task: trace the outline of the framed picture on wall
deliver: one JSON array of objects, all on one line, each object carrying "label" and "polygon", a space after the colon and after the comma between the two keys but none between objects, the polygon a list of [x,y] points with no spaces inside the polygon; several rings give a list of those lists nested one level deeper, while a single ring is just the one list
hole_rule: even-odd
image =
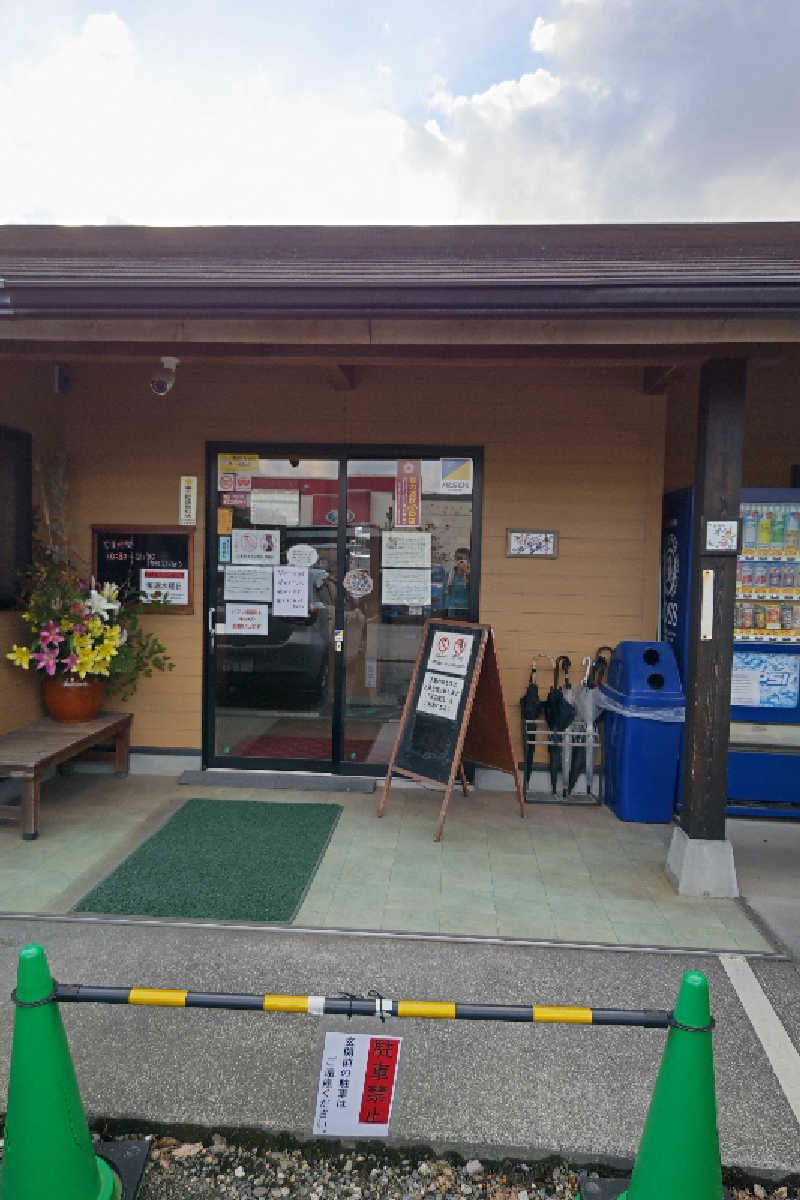
[{"label": "framed picture on wall", "polygon": [[552,530],[524,529],[507,529],[506,557],[536,558],[555,558],[558,554],[558,531]]}]

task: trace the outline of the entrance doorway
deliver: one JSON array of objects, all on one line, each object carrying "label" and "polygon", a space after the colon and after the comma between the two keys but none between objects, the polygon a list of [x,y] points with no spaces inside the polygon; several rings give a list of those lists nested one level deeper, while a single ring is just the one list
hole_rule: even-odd
[{"label": "entrance doorway", "polygon": [[348,774],[382,774],[389,759],[411,676],[424,620],[433,614],[477,621],[480,548],[481,451],[475,448],[250,446],[238,444],[208,446],[206,580],[207,641],[205,658],[204,765],[245,768],[315,770]]}]

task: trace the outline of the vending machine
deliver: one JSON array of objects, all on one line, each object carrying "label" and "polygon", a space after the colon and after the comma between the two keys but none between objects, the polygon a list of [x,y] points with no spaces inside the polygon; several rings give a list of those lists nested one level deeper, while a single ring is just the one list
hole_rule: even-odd
[{"label": "vending machine", "polygon": [[[737,560],[737,571],[732,671],[728,784],[728,815],[800,819],[800,489],[743,489],[740,496],[741,552]],[[661,602],[662,638],[673,644],[684,684],[689,622],[693,489],[685,489],[665,495],[663,508]]]},{"label": "vending machine", "polygon": [[800,819],[800,489],[744,489],[740,496],[741,552],[737,560],[737,571],[731,703],[731,737],[729,753],[728,812],[732,815],[780,815]]}]

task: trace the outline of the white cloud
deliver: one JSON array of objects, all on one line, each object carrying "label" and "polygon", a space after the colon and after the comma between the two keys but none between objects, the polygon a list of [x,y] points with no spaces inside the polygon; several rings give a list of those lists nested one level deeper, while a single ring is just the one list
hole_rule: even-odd
[{"label": "white cloud", "polygon": [[536,53],[546,54],[552,52],[556,45],[557,27],[554,22],[546,22],[540,15],[536,20],[529,36],[529,46]]},{"label": "white cloud", "polygon": [[429,99],[429,107],[450,117],[470,110],[488,122],[500,120],[506,123],[519,113],[529,108],[548,103],[559,93],[560,81],[547,71],[539,68],[534,74],[524,74],[517,80],[507,80],[492,86],[484,92],[467,97],[463,95],[454,96],[443,86],[438,86]]},{"label": "white cloud", "polygon": [[[800,3],[784,0],[757,7],[747,0],[671,0],[654,23],[652,0],[562,0],[552,19],[537,17],[528,37],[529,54],[547,54],[548,67],[512,74],[497,67],[486,83],[486,62],[496,62],[487,46],[482,85],[469,90],[470,63],[455,59],[446,38],[426,34],[425,46],[438,46],[429,69],[448,69],[458,88],[437,77],[426,96],[408,91],[401,32],[392,33],[391,71],[385,60],[388,21],[377,25],[360,76],[324,86],[311,63],[284,57],[260,71],[192,71],[189,39],[177,70],[167,73],[149,57],[143,36],[114,13],[91,14],[77,34],[57,38],[36,61],[0,62],[0,160],[3,170],[0,221],[191,223],[396,223],[800,218],[800,91],[796,84],[796,48],[800,41]],[[376,97],[392,96],[392,107],[379,105]]]}]

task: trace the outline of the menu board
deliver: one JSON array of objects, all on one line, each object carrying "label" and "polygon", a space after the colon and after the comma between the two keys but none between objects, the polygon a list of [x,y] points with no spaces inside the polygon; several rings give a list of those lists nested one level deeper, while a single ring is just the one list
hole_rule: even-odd
[{"label": "menu board", "polygon": [[173,596],[174,600],[159,610],[160,614],[189,614],[193,612],[193,532],[181,526],[105,525],[92,527],[92,572],[99,584],[116,583],[121,591],[143,591],[152,596]]},{"label": "menu board", "polygon": [[465,631],[456,623],[428,622],[419,667],[414,680],[410,703],[396,757],[396,767],[445,784],[450,776],[468,696],[473,679],[479,648],[484,644],[480,634],[476,637],[474,630]]},{"label": "menu board", "polygon": [[507,771],[513,774],[520,815],[525,816],[524,796],[514,753],[492,627],[473,623],[430,619],[426,622],[400,724],[388,768],[377,816],[383,816],[394,772],[445,789],[434,840],[440,839],[457,770],[467,796],[464,760]]}]

